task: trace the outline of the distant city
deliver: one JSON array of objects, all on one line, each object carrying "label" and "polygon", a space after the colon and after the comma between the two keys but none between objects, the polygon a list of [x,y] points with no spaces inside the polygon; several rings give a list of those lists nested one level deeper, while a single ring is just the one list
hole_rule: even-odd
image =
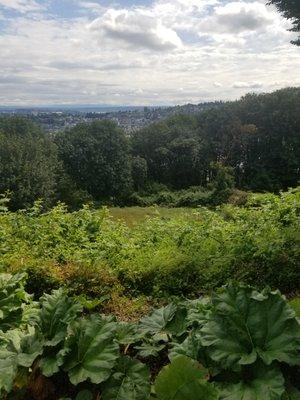
[{"label": "distant city", "polygon": [[189,104],[181,106],[167,107],[158,107],[114,106],[97,106],[93,105],[87,106],[60,106],[38,107],[10,107],[0,106],[0,115],[17,115],[26,117],[37,123],[47,132],[56,132],[71,128],[80,123],[88,123],[97,120],[101,120],[105,119],[114,121],[128,134],[145,127],[152,123],[160,121],[177,114],[196,114],[206,109],[219,106],[222,102],[208,102],[195,105]]}]

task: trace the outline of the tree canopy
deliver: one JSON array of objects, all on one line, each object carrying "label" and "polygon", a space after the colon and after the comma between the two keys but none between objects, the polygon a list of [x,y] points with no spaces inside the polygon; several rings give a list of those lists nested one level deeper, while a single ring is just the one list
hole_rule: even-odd
[{"label": "tree canopy", "polygon": [[[15,209],[27,207],[41,197],[47,207],[60,199],[74,209],[89,201],[95,201],[104,204],[141,204],[139,199],[161,193],[165,200],[175,195],[165,192],[190,190],[191,198],[187,193],[180,204],[187,205],[208,201],[208,195],[213,202],[217,192],[223,200],[234,185],[239,189],[246,190],[275,192],[299,185],[300,171],[300,88],[288,88],[267,94],[249,94],[236,101],[223,103],[194,115],[177,115],[151,125],[128,136],[113,122],[104,120],[81,124],[54,135],[46,134],[37,126],[25,119],[14,117],[0,119],[0,193],[11,192],[10,208]],[[149,204],[157,203],[153,197]]]},{"label": "tree canopy", "polygon": [[[291,30],[292,31],[296,32],[300,32],[300,4],[299,0],[270,0],[269,3],[275,5],[279,11],[283,14],[284,17],[292,21],[293,26]],[[291,42],[296,45],[300,46],[300,36],[294,41]]]},{"label": "tree canopy", "polygon": [[114,197],[122,197],[131,187],[131,172],[130,167],[129,144],[124,132],[116,126],[116,124],[110,121],[96,121],[91,124],[80,124],[73,128],[59,135],[56,139],[59,149],[59,155],[64,165],[66,172],[72,179],[78,187],[85,190],[96,199]]},{"label": "tree canopy", "polygon": [[217,162],[226,167],[233,167],[237,187],[258,190],[278,190],[296,185],[299,179],[300,141],[299,133],[300,125],[300,88],[288,88],[269,94],[248,94],[239,101],[225,103],[219,107],[205,111],[196,116],[177,116],[165,121],[150,126],[136,133],[132,139],[133,155],[143,157],[147,161],[149,179],[180,189],[195,185],[206,186],[213,178],[213,163]]},{"label": "tree canopy", "polygon": [[11,192],[10,208],[15,209],[31,206],[34,201],[41,198],[45,203],[45,205],[51,205],[56,197],[56,181],[59,164],[57,157],[57,149],[50,137],[45,135],[36,125],[23,118],[14,117],[0,119],[0,193],[7,191]]}]

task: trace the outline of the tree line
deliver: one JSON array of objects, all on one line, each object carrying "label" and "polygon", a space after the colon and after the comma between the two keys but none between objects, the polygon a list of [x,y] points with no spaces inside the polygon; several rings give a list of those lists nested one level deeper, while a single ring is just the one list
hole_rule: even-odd
[{"label": "tree line", "polygon": [[237,101],[222,103],[218,108],[208,109],[196,115],[177,115],[136,132],[129,137],[112,121],[95,121],[90,124],[81,124],[58,134],[45,134],[40,127],[26,119],[17,117],[5,117],[0,119],[0,193],[6,193],[10,199],[10,207],[14,210],[31,206],[39,198],[43,199],[46,208],[61,200],[74,209],[86,202],[93,201],[105,204],[132,204],[135,193],[152,193],[163,188],[172,192],[196,188],[203,192],[214,189],[217,193],[234,186],[243,190],[276,192],[299,184],[300,168],[300,88],[287,88],[268,94],[249,94]]}]

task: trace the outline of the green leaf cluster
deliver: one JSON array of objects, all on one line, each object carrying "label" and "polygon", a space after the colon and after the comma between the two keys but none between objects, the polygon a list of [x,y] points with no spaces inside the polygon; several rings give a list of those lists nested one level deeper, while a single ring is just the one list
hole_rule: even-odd
[{"label": "green leaf cluster", "polygon": [[[54,382],[64,376],[69,380],[65,388],[60,388],[66,396],[76,391],[75,399],[92,399],[99,395],[105,400],[146,400],[151,398],[161,400],[275,400],[296,398],[297,392],[294,376],[300,363],[300,326],[294,310],[280,293],[267,288],[259,292],[255,288],[241,284],[230,284],[213,293],[210,298],[178,301],[156,310],[136,323],[118,322],[115,317],[96,314],[83,315],[83,308],[79,301],[69,296],[65,290],[59,289],[43,296],[38,303],[34,303],[24,290],[25,276],[1,276],[0,298],[4,299],[6,293],[8,301],[2,301],[0,328],[0,392],[4,396],[9,393],[16,395],[19,389],[20,376],[25,373],[25,387],[38,376]],[[20,314],[18,319],[10,317],[17,309]]]}]

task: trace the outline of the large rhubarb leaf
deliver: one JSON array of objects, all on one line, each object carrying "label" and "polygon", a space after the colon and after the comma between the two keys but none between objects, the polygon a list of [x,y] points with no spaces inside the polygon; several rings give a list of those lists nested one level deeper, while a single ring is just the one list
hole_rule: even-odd
[{"label": "large rhubarb leaf", "polygon": [[43,347],[43,341],[37,335],[33,327],[29,327],[28,331],[12,330],[5,332],[0,335],[0,393],[2,388],[8,392],[9,392],[13,385],[13,383],[18,371],[18,366],[26,367],[27,368],[31,367],[36,358],[42,353]]},{"label": "large rhubarb leaf", "polygon": [[0,395],[3,390],[7,391],[8,392],[12,389],[13,383],[17,373],[17,366],[15,354],[6,350],[6,349],[0,347]]},{"label": "large rhubarb leaf", "polygon": [[275,360],[293,365],[300,362],[299,352],[300,346],[300,326],[295,317],[294,313],[280,293],[267,290],[261,293],[256,292],[253,288],[241,285],[231,285],[224,288],[212,296],[213,309],[208,319],[201,330],[201,344],[207,346],[213,360],[220,363],[225,368],[237,368],[237,366],[252,364],[260,357],[268,366]]},{"label": "large rhubarb leaf", "polygon": [[13,358],[16,365],[29,368],[33,363],[38,356],[42,354],[43,348],[43,339],[38,335],[33,327],[29,327],[27,331],[15,330],[11,330],[4,333],[0,335],[2,349],[10,353],[11,361]]},{"label": "large rhubarb leaf", "polygon": [[74,321],[77,315],[82,309],[80,303],[71,298],[69,298],[63,289],[53,290],[52,294],[46,294],[41,299],[41,308],[37,316],[33,318],[33,322],[36,324],[46,340],[45,345],[48,346],[55,346],[65,339],[68,326],[72,321]]},{"label": "large rhubarb leaf", "polygon": [[62,366],[64,357],[67,352],[67,349],[62,349],[61,346],[67,335],[68,326],[73,322],[78,314],[82,311],[82,307],[80,303],[73,299],[68,297],[66,293],[63,289],[58,289],[49,294],[44,295],[41,299],[41,309],[31,318],[31,322],[37,326],[39,331],[43,336],[45,340],[44,346],[45,346],[43,357],[41,359],[39,365],[44,375],[49,377],[58,372],[60,366]]},{"label": "large rhubarb leaf", "polygon": [[155,390],[158,400],[215,400],[219,399],[217,390],[205,379],[207,371],[203,368],[195,361],[183,356],[179,356],[173,360],[171,364],[163,368],[156,380],[155,385]]},{"label": "large rhubarb leaf", "polygon": [[122,357],[117,364],[116,371],[110,379],[106,383],[102,394],[103,400],[147,400],[150,396],[150,374],[147,366],[136,360],[134,360],[128,357]]},{"label": "large rhubarb leaf", "polygon": [[166,343],[162,343],[149,339],[145,339],[141,345],[137,346],[133,348],[138,351],[138,355],[143,358],[154,357],[158,357],[160,352],[166,348]]},{"label": "large rhubarb leaf", "polygon": [[204,367],[209,369],[210,373],[214,375],[218,373],[219,369],[211,359],[208,354],[208,348],[201,346],[200,336],[197,331],[193,331],[182,343],[173,343],[171,348],[168,354],[168,356],[171,361],[180,355],[184,355],[201,363]]},{"label": "large rhubarb leaf", "polygon": [[242,381],[238,383],[229,384],[219,390],[221,393],[220,398],[222,400],[280,400],[285,390],[284,383],[284,379],[279,369],[272,367],[256,366],[253,369],[253,376],[249,379]]},{"label": "large rhubarb leaf", "polygon": [[174,317],[177,310],[177,306],[171,303],[168,306],[155,310],[152,314],[141,319],[139,327],[140,331],[145,334],[147,333],[154,334],[165,332],[167,326]]},{"label": "large rhubarb leaf", "polygon": [[114,340],[116,328],[116,324],[111,318],[107,318],[93,315],[88,318],[83,318],[73,323],[70,330],[70,335],[66,341],[66,346],[69,350],[64,362],[63,370],[67,371],[71,382],[75,385],[89,379],[93,383],[98,384],[108,379],[119,355],[119,346]]},{"label": "large rhubarb leaf", "polygon": [[186,307],[188,312],[187,317],[187,325],[189,326],[198,327],[202,327],[203,325],[207,320],[207,316],[209,315],[211,307],[211,303],[210,298],[206,297],[202,298],[198,298],[200,299],[186,301]]},{"label": "large rhubarb leaf", "polygon": [[184,355],[195,360],[199,360],[199,354],[203,348],[201,345],[200,338],[197,332],[193,332],[181,343],[173,343],[173,345],[168,354],[170,360],[172,360],[177,357],[181,355]]},{"label": "large rhubarb leaf", "polygon": [[142,339],[143,334],[139,333],[137,328],[137,324],[133,323],[123,322],[119,322],[117,325],[116,335],[116,339],[119,344],[125,345],[129,345],[137,342]]},{"label": "large rhubarb leaf", "polygon": [[68,354],[69,350],[68,348],[59,348],[59,346],[55,346],[57,347],[48,347],[44,349],[43,357],[41,358],[39,362],[39,366],[44,376],[49,377],[50,377],[56,373],[59,372],[59,368],[63,365],[66,354]]},{"label": "large rhubarb leaf", "polygon": [[6,274],[0,274],[0,330],[4,331],[18,327],[22,320],[23,308],[23,303],[29,301],[30,297],[25,291],[24,287],[26,276],[25,274],[18,274],[14,275]]}]

